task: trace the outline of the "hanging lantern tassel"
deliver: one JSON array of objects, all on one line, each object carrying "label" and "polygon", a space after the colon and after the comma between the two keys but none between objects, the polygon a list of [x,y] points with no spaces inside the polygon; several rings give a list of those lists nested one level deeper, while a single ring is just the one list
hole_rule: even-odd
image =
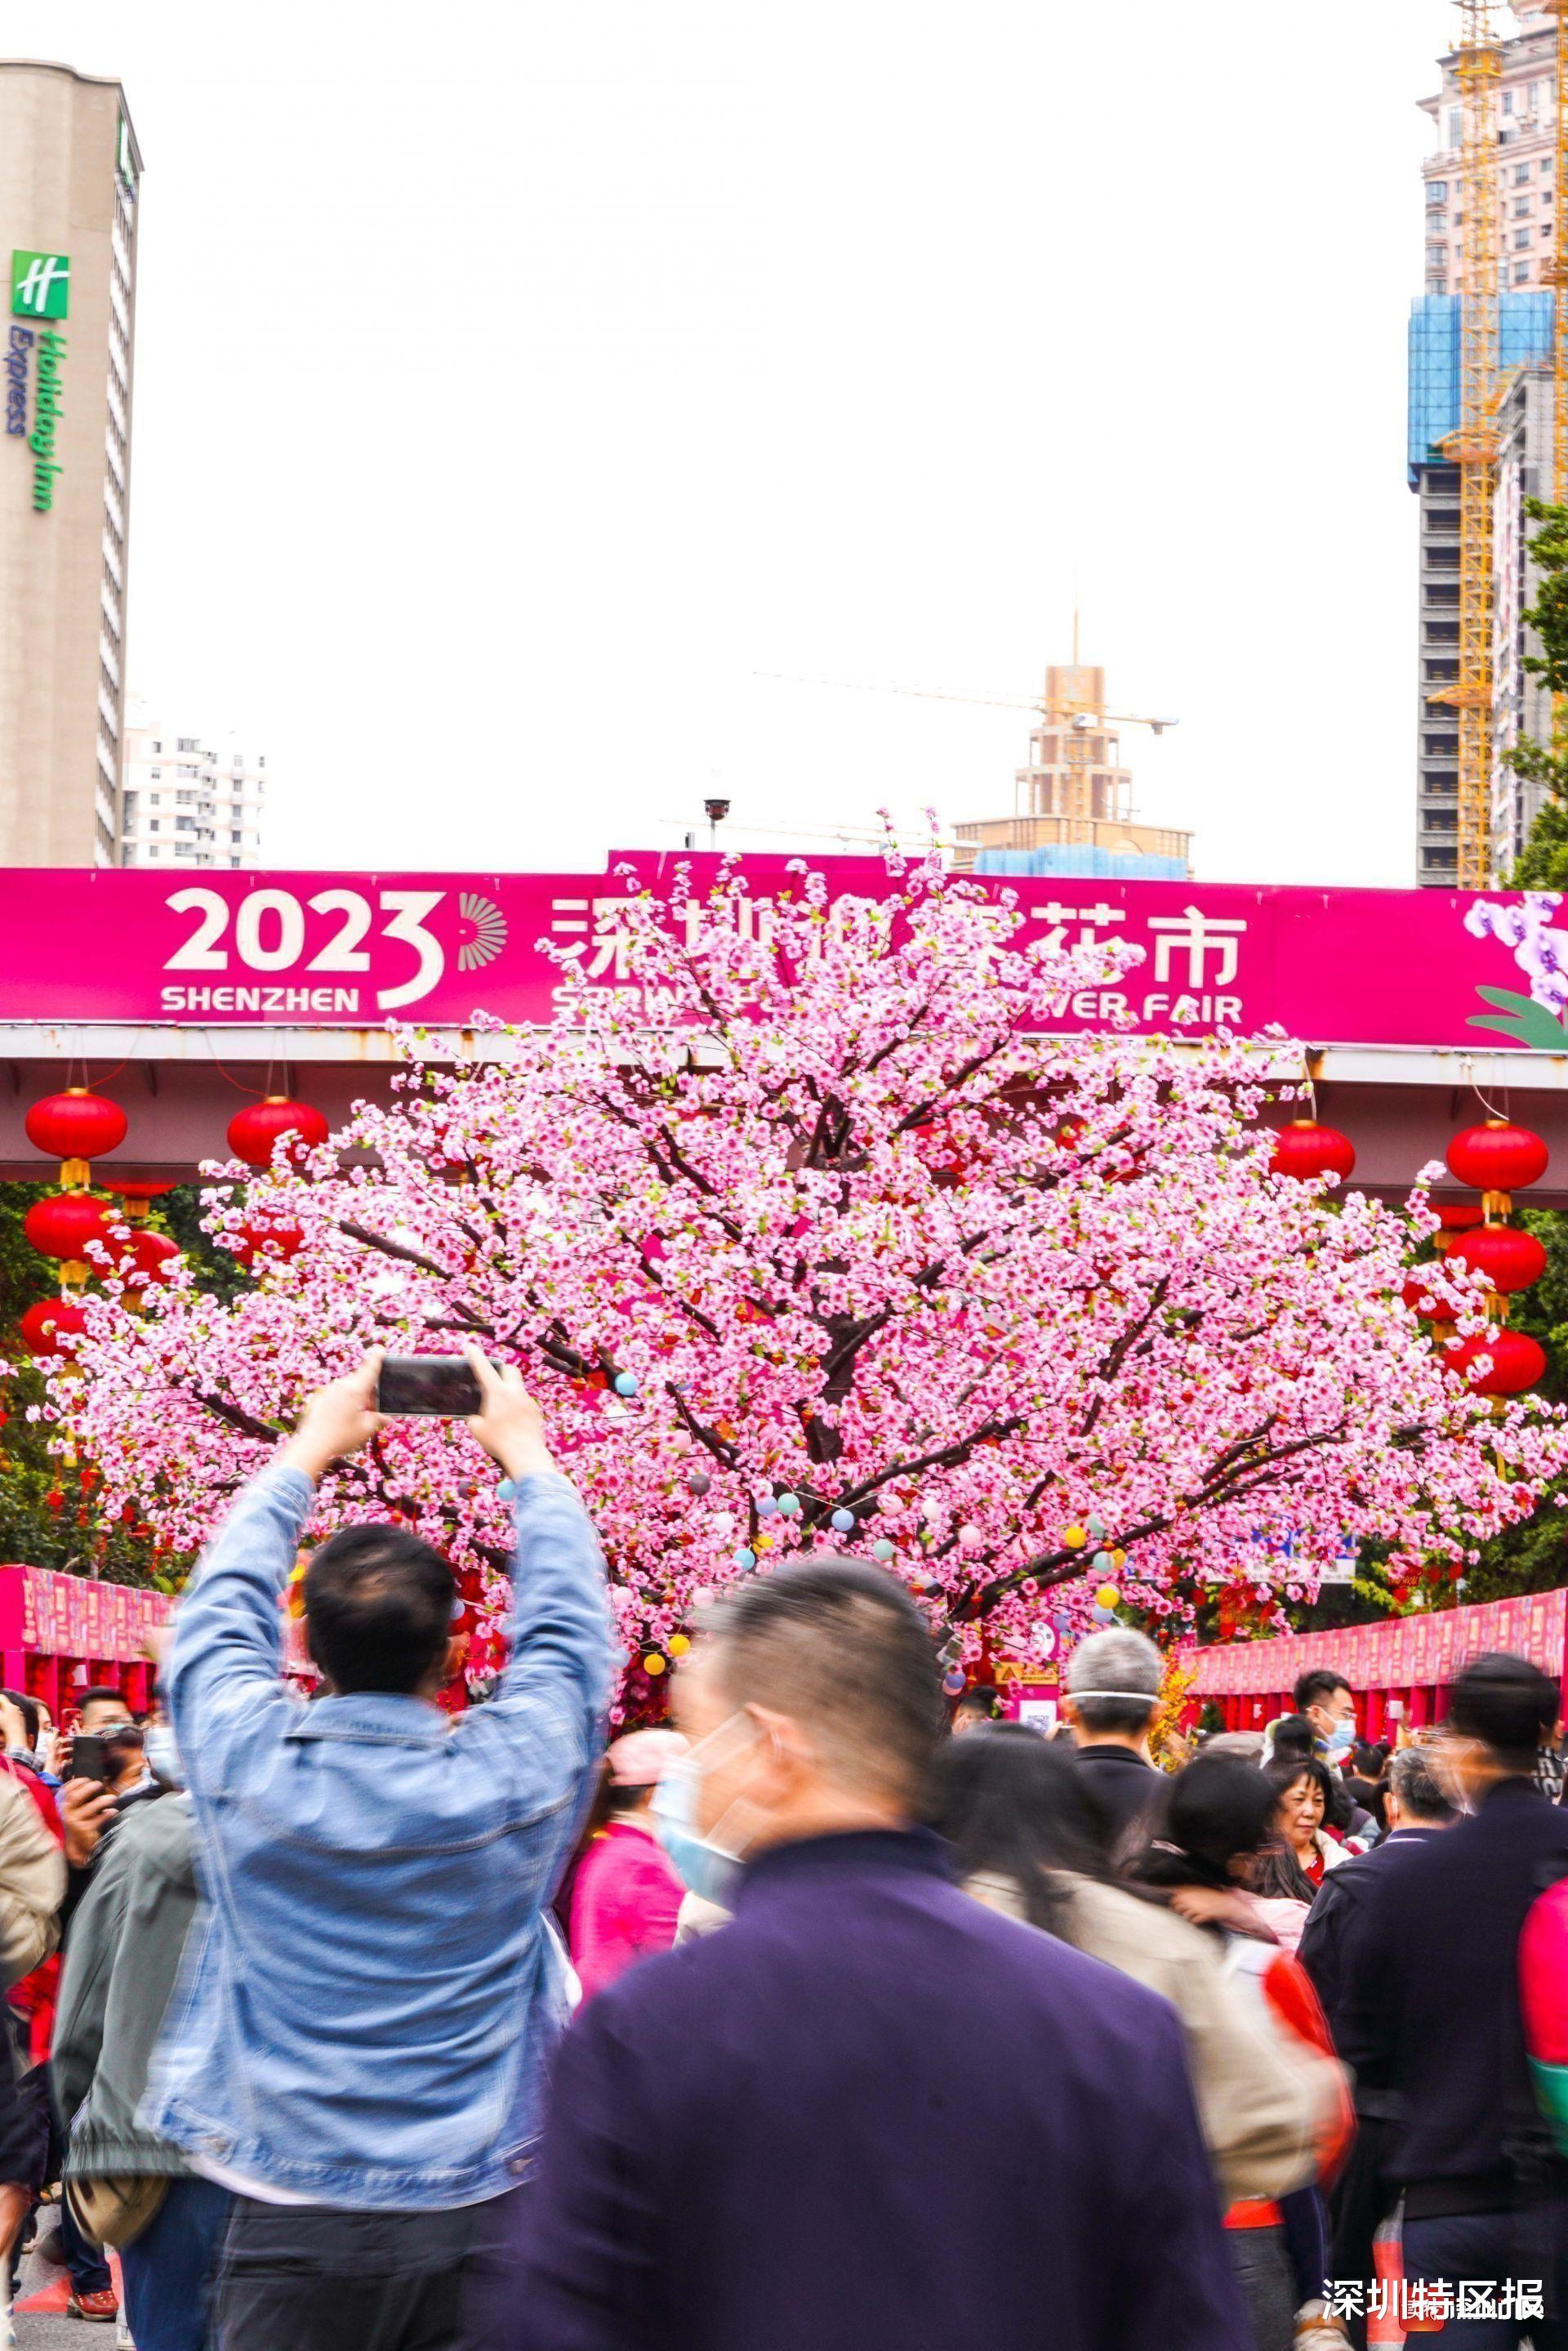
[{"label": "hanging lantern tassel", "polygon": [[1448,1166],[1458,1181],[1480,1191],[1487,1222],[1498,1222],[1510,1213],[1512,1192],[1535,1183],[1547,1168],[1550,1152],[1542,1138],[1529,1129],[1495,1117],[1463,1131],[1451,1141],[1446,1155]]},{"label": "hanging lantern tassel", "polygon": [[25,1117],[25,1131],[29,1141],[42,1153],[61,1159],[60,1182],[67,1189],[84,1187],[90,1178],[89,1160],[117,1148],[128,1132],[127,1115],[119,1104],[83,1087],[72,1087],[33,1104]]}]

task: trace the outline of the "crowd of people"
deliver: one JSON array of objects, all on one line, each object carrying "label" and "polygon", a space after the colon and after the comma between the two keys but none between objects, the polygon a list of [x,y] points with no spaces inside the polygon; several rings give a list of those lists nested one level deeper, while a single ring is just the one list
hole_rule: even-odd
[{"label": "crowd of people", "polygon": [[314,1549],[303,1583],[305,1638],[319,1680],[307,1701],[285,1676],[282,1601],[322,1474],[375,1435],[376,1358],[314,1398],[296,1433],[236,1501],[180,1607],[148,1724],[113,1690],[88,1691],[65,1739],[24,1693],[0,1693],[0,1949],[11,2063],[0,2070],[0,2250],[56,2223],[72,2313],[148,2351],[1342,2351],[1431,2334],[1451,2351],[1568,2346],[1568,1814],[1560,1801],[1558,1684],[1522,1657],[1481,1656],[1458,1674],[1441,1729],[1389,1750],[1357,1743],[1356,1696],[1341,1674],[1309,1673],[1268,1731],[1199,1739],[1179,1769],[1149,1753],[1165,1671],[1155,1644],[1123,1625],[1091,1634],[1069,1657],[1055,1734],[1007,1719],[986,1688],[948,1704],[925,1618],[882,1568],[823,1555],[742,1578],[702,1617],[664,1726],[602,1739],[617,1659],[598,1544],[520,1380],[470,1351],[483,1405],[470,1427],[515,1492],[511,1658],[491,1698],[454,1717],[436,1703],[458,1659],[451,1564],[403,1527],[344,1527]]}]

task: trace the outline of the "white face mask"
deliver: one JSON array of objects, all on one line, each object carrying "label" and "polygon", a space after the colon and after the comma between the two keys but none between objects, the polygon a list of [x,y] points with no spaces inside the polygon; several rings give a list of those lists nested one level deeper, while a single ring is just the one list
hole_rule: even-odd
[{"label": "white face mask", "polygon": [[145,1760],[154,1777],[166,1787],[182,1791],[186,1784],[181,1765],[174,1732],[169,1724],[160,1724],[150,1728],[146,1734],[144,1748]]}]

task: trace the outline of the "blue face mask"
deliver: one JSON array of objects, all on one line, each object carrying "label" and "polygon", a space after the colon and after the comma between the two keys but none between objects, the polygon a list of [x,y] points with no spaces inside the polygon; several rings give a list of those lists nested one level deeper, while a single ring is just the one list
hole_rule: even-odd
[{"label": "blue face mask", "polygon": [[749,1743],[759,1736],[754,1723],[742,1710],[726,1721],[676,1762],[657,1785],[650,1805],[656,1833],[683,1884],[693,1894],[725,1909],[732,1909],[750,1837],[742,1834],[743,1817],[755,1812],[742,1797],[732,1803],[709,1836],[701,1835],[694,1824],[695,1797],[704,1773],[699,1761],[704,1750],[732,1742],[738,1729]]},{"label": "blue face mask", "polygon": [[1324,1741],[1325,1754],[1330,1763],[1337,1763],[1349,1755],[1355,1742],[1355,1723],[1345,1723],[1337,1726]]},{"label": "blue face mask", "polygon": [[684,1886],[701,1899],[726,1909],[732,1908],[735,1886],[743,1867],[741,1859],[699,1835],[691,1823],[696,1782],[681,1761],[660,1780],[651,1801],[650,1810],[657,1834]]}]

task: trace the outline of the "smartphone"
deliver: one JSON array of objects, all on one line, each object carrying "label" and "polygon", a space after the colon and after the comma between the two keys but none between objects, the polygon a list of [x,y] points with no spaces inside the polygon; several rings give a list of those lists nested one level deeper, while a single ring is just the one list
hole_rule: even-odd
[{"label": "smartphone", "polygon": [[481,1412],[483,1400],[477,1378],[463,1357],[440,1355],[389,1356],[382,1363],[377,1397],[377,1411],[396,1416],[470,1416]]},{"label": "smartphone", "polygon": [[105,1740],[102,1736],[78,1732],[73,1740],[70,1776],[75,1779],[86,1778],[107,1786],[109,1778]]}]

